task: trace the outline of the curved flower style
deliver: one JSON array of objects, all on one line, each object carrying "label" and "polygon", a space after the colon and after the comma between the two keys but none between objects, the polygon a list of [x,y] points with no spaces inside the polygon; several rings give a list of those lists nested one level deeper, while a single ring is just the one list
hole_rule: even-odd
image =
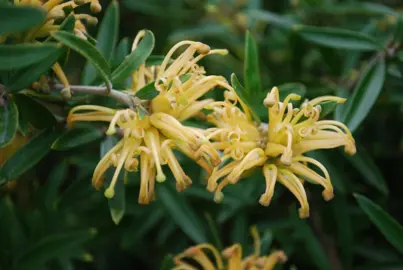
[{"label": "curved flower style", "polygon": [[[102,186],[106,170],[112,166],[116,167],[115,173],[108,188],[105,192],[105,196],[113,198],[115,185],[121,170],[133,171],[137,170],[139,163],[141,170],[141,185],[139,199],[139,203],[147,203],[154,197],[154,187],[155,179],[159,182],[163,182],[166,178],[161,166],[167,164],[175,177],[178,191],[184,190],[192,181],[184,172],[175,156],[173,150],[177,149],[195,161],[209,173],[220,163],[219,154],[200,130],[182,125],[181,122],[195,115],[206,105],[214,101],[210,99],[197,101],[197,99],[216,86],[216,81],[225,80],[218,76],[205,76],[200,67],[196,63],[204,56],[214,52],[206,45],[198,42],[184,41],[174,46],[168,54],[159,69],[159,73],[155,78],[156,86],[160,93],[149,102],[145,101],[142,105],[149,110],[149,115],[143,115],[130,109],[122,110],[116,110],[100,106],[86,105],[76,107],[71,110],[68,117],[68,123],[70,124],[76,121],[101,121],[110,122],[106,135],[111,135],[117,132],[116,126],[123,133],[123,139],[103,157],[94,171],[93,184],[97,189]],[[144,77],[147,76],[146,67],[142,66],[134,75],[137,79],[132,91],[136,91],[148,81]],[[190,46],[176,59],[172,61],[171,56],[176,49],[185,44]],[[191,77],[185,82],[181,82],[179,77],[187,74]],[[186,104],[177,102],[184,95],[189,98]],[[194,52],[202,53],[198,56],[193,58]],[[214,82],[204,85],[205,81]]]},{"label": "curved flower style", "polygon": [[[255,252],[252,254],[242,259],[242,248],[240,244],[235,244],[225,249],[221,254],[215,247],[210,244],[202,244],[195,246],[189,248],[179,255],[175,256],[174,261],[177,266],[172,269],[174,270],[195,270],[199,269],[208,270],[220,270],[224,269],[231,270],[251,270],[255,269],[272,270],[279,263],[284,263],[287,259],[287,257],[283,251],[275,251],[267,256],[260,256],[260,248],[261,244],[259,235],[256,229],[252,227],[252,235],[254,239],[254,246]],[[214,260],[211,260],[205,251],[210,251]],[[190,262],[194,262],[191,265]]]},{"label": "curved flower style", "polygon": [[[300,203],[301,207],[299,211],[300,217],[309,217],[309,206],[303,183],[303,179],[315,184],[319,184],[324,187],[323,196],[325,200],[330,200],[333,196],[333,187],[331,183],[329,174],[324,166],[318,161],[302,154],[317,149],[326,149],[344,146],[346,153],[352,155],[356,152],[355,143],[351,133],[345,125],[339,122],[330,120],[319,120],[321,109],[321,103],[331,101],[339,103],[343,103],[346,99],[330,96],[323,96],[303,103],[300,108],[294,108],[290,100],[299,100],[300,96],[293,94],[288,95],[282,103],[279,99],[279,92],[276,86],[271,90],[264,101],[265,106],[268,107],[269,119],[268,125],[264,123],[258,124],[253,122],[246,106],[241,103],[242,110],[236,106],[238,99],[232,87],[228,85],[227,97],[225,101],[212,103],[207,108],[212,109],[213,113],[208,116],[208,120],[217,127],[206,130],[206,137],[214,141],[213,146],[224,153],[222,161],[232,160],[221,168],[215,168],[208,181],[207,189],[215,193],[215,200],[220,201],[224,197],[221,191],[227,184],[236,184],[246,171],[257,167],[262,168],[266,181],[266,189],[259,201],[264,207],[269,205],[274,192],[275,185],[277,181],[282,184],[294,194]],[[322,175],[311,169],[308,165],[314,165],[321,171]],[[218,179],[225,177],[218,185]]]}]

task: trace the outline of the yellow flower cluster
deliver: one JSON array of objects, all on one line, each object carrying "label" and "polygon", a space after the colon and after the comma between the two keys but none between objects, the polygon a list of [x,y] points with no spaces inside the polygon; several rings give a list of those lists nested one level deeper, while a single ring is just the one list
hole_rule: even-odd
[{"label": "yellow flower cluster", "polygon": [[[261,256],[260,248],[261,244],[259,235],[255,227],[251,230],[254,240],[254,253],[244,258],[242,252],[242,246],[239,244],[235,244],[225,249],[220,253],[215,247],[210,244],[202,244],[195,246],[189,248],[179,255],[175,256],[174,261],[176,265],[172,270],[195,270],[199,269],[206,270],[221,270],[225,269],[230,270],[272,270],[279,263],[284,263],[287,259],[287,257],[283,251],[275,251],[267,256]],[[209,257],[208,250],[212,257]]]},{"label": "yellow flower cluster", "polygon": [[[136,171],[140,163],[141,174],[140,203],[147,203],[154,198],[155,180],[162,183],[166,178],[161,166],[168,165],[176,180],[177,190],[181,191],[192,182],[180,165],[173,151],[178,150],[196,162],[207,172],[208,178],[207,189],[215,194],[216,202],[223,200],[222,189],[229,184],[235,184],[253,169],[261,168],[266,181],[266,189],[259,201],[262,205],[269,205],[274,192],[275,185],[278,181],[294,194],[302,206],[299,211],[301,218],[309,216],[309,206],[306,193],[303,185],[305,181],[324,186],[323,196],[326,201],[333,197],[333,189],[327,169],[318,161],[303,154],[318,149],[326,149],[344,146],[347,154],[355,154],[355,143],[351,133],[345,125],[336,121],[319,119],[322,109],[321,104],[329,102],[344,103],[345,99],[332,96],[325,96],[306,101],[298,108],[294,108],[292,101],[301,100],[300,96],[291,93],[281,102],[278,88],[274,86],[262,103],[268,108],[268,123],[258,123],[253,121],[251,111],[237,95],[235,91],[222,76],[207,75],[203,67],[197,64],[201,59],[212,54],[226,55],[227,50],[213,50],[205,44],[192,41],[181,41],[170,50],[161,64],[157,66],[141,66],[132,76],[132,88],[127,93],[134,94],[152,81],[159,94],[151,100],[143,100],[141,106],[147,113],[130,109],[120,110],[91,105],[83,105],[72,109],[68,117],[68,124],[78,121],[101,121],[110,122],[107,135],[121,132],[123,139],[102,158],[94,172],[93,183],[96,188],[102,187],[105,171],[112,166],[116,167],[115,173],[105,194],[108,198],[114,197],[114,188],[120,172],[124,167],[126,171]],[[200,114],[203,108],[211,112],[203,118],[214,126],[205,130],[184,125],[183,121]],[[203,99],[204,95],[216,87],[224,88],[224,100]],[[134,50],[144,34],[141,31],[132,44]],[[178,57],[174,58],[174,54],[183,48]],[[315,166],[320,173],[310,167]]]},{"label": "yellow flower cluster", "polygon": [[[76,121],[103,121],[110,122],[106,135],[112,135],[118,131],[122,131],[123,139],[104,156],[96,168],[93,177],[93,184],[97,189],[102,186],[106,170],[112,166],[116,167],[111,183],[104,193],[109,198],[114,197],[114,188],[120,172],[124,166],[126,171],[136,171],[140,163],[141,175],[141,185],[139,197],[139,203],[147,203],[154,198],[154,182],[164,182],[166,178],[161,165],[168,165],[176,180],[177,190],[180,191],[187,187],[192,181],[185,173],[177,160],[173,150],[177,149],[195,161],[207,171],[212,173],[213,167],[221,162],[219,154],[200,130],[190,127],[184,126],[181,122],[193,116],[206,106],[215,101],[211,99],[197,100],[225,78],[219,76],[207,76],[203,68],[197,65],[197,62],[207,55],[216,54],[225,54],[226,50],[212,50],[206,45],[199,42],[183,41],[174,46],[159,67],[148,67],[142,66],[133,75],[133,88],[134,94],[149,81],[155,81],[155,87],[160,93],[150,101],[145,101],[143,105],[148,109],[149,115],[144,115],[131,109],[117,110],[99,106],[89,105],[84,105],[73,108],[70,112],[67,120],[70,125]],[[188,46],[175,60],[170,57],[182,46]],[[183,75],[191,75],[185,80],[181,80]],[[139,41],[136,37],[133,48]]]},{"label": "yellow flower cluster", "polygon": [[[356,152],[355,143],[351,133],[345,125],[337,121],[327,120],[319,120],[321,109],[320,103],[331,101],[344,104],[345,99],[332,96],[323,96],[303,103],[300,108],[293,108],[291,100],[300,100],[300,96],[293,94],[288,95],[281,103],[279,96],[279,90],[275,86],[268,94],[263,103],[268,109],[268,123],[257,123],[252,120],[248,109],[237,97],[233,88],[227,85],[226,101],[212,103],[207,106],[212,112],[207,119],[216,126],[205,131],[206,137],[214,141],[213,146],[224,154],[222,158],[223,161],[230,160],[225,166],[215,168],[208,181],[208,190],[214,192],[216,201],[222,200],[223,195],[221,191],[227,184],[236,184],[244,173],[254,168],[261,167],[266,181],[266,189],[259,201],[262,205],[269,205],[274,192],[275,185],[278,181],[293,193],[302,205],[299,211],[300,217],[309,217],[309,206],[303,184],[304,180],[324,186],[323,196],[325,200],[330,200],[333,196],[333,189],[329,174],[324,166],[318,161],[302,154],[313,150],[334,148],[341,146],[345,146],[345,152],[352,155]],[[310,168],[309,164],[315,166],[321,171],[322,175]],[[237,102],[241,103],[241,108],[237,107]],[[220,178],[225,178],[218,184]]]}]

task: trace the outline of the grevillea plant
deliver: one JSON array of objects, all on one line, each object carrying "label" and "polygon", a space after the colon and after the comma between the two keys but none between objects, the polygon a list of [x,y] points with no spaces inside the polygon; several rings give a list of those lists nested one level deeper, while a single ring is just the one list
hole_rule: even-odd
[{"label": "grevillea plant", "polygon": [[[93,255],[82,247],[102,228],[91,221],[91,214],[84,211],[97,203],[108,209],[116,226],[128,215],[142,223],[136,230],[147,232],[166,215],[168,234],[177,227],[195,244],[181,253],[187,242],[168,252],[180,253],[170,260],[166,269],[229,269],[257,269],[270,270],[285,263],[294,250],[279,238],[279,249],[272,251],[262,250],[263,243],[256,227],[252,226],[253,252],[245,252],[246,217],[234,223],[238,229],[232,246],[223,249],[215,228],[216,224],[227,220],[226,215],[236,215],[257,204],[273,207],[258,210],[270,219],[274,209],[280,205],[290,209],[290,220],[298,225],[300,238],[308,239],[306,243],[315,237],[304,219],[312,218],[313,225],[327,242],[315,203],[324,207],[324,201],[315,199],[321,193],[314,185],[319,186],[324,200],[329,201],[341,194],[344,203],[346,191],[340,181],[343,172],[328,157],[332,155],[344,156],[379,189],[386,190],[368,170],[359,169],[371,159],[362,156],[353,134],[373,105],[383,85],[386,57],[395,58],[400,45],[396,38],[385,41],[385,47],[368,35],[350,30],[309,26],[260,10],[245,11],[242,3],[234,4],[232,11],[211,3],[204,8],[208,16],[214,15],[216,24],[230,26],[219,47],[203,39],[173,36],[175,41],[164,55],[156,55],[153,47],[161,47],[151,30],[145,29],[136,32],[132,42],[125,38],[117,45],[120,17],[118,1],[112,1],[104,13],[96,39],[91,34],[99,20],[94,16],[104,10],[98,0],[16,0],[12,2],[0,1],[0,151],[0,182],[4,195],[4,213],[13,213],[14,201],[29,207],[30,199],[36,198],[46,211],[46,218],[60,218],[61,228],[70,226],[79,230],[63,235],[47,238],[31,245],[19,253],[15,250],[23,244],[7,240],[13,248],[4,262],[5,269],[36,269],[55,259],[59,265],[73,257],[89,262],[93,261]],[[292,32],[293,38],[326,47],[375,52],[359,81],[355,78],[348,82],[358,87],[353,94],[343,91],[312,91],[300,83],[286,83],[281,79],[270,79],[261,69],[259,45],[254,36],[262,37],[262,23],[268,20]],[[356,195],[360,206],[391,243],[401,251],[403,228],[378,206],[361,195]],[[291,201],[271,203],[284,191],[277,183],[292,193],[299,203],[298,218],[294,216],[295,207]],[[235,43],[228,44],[227,34],[237,36],[246,32],[243,53]],[[400,17],[390,10],[386,22],[396,25],[396,32],[401,32]],[[194,210],[186,194],[205,199],[205,204]],[[64,210],[78,201],[81,206],[77,212]],[[318,264],[322,270],[331,264],[322,256]],[[197,212],[203,213],[208,224],[202,226]],[[236,75],[240,66],[245,70],[241,82]],[[212,218],[222,206],[231,208]],[[262,218],[258,230],[267,232]],[[212,232],[215,243],[207,238],[207,231]],[[37,189],[39,194],[32,197],[25,195]],[[330,81],[331,87],[341,89],[335,81]],[[100,192],[87,188],[91,178],[93,187]],[[307,250],[318,249],[315,241]],[[334,257],[333,244],[327,254]],[[366,9],[374,11],[374,6],[368,5]],[[84,58],[86,62],[84,69],[80,63]]]}]

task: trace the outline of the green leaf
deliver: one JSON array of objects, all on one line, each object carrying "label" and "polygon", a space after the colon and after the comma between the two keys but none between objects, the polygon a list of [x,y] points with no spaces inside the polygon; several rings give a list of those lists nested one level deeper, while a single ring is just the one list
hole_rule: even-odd
[{"label": "green leaf", "polygon": [[27,122],[36,128],[43,129],[51,127],[55,125],[56,120],[52,113],[41,103],[30,97],[22,94],[14,94],[14,99],[19,111],[20,119],[23,119],[23,122]]},{"label": "green leaf", "polygon": [[112,61],[112,65],[113,67],[117,67],[120,63],[124,61],[125,57],[129,54],[129,46],[130,48],[129,39],[127,38],[123,38],[119,43],[115,49]]},{"label": "green leaf", "polygon": [[146,60],[145,65],[148,66],[156,66],[162,64],[162,63],[165,58],[165,56],[161,55],[150,55]]},{"label": "green leaf", "polygon": [[365,118],[370,111],[372,107],[375,103],[383,87],[385,79],[385,61],[383,57],[380,57],[364,71],[361,77],[354,90],[352,97],[348,100],[346,106],[345,104],[346,109],[343,114],[344,118],[343,121],[349,128],[353,133],[356,129]]},{"label": "green leaf", "polygon": [[[108,203],[111,216],[112,219],[115,224],[118,225],[122,219],[125,213],[126,208],[125,193],[125,179],[123,178],[127,177],[127,172],[125,172],[121,171],[119,175],[118,179],[114,188],[115,193],[114,194],[113,198],[109,199],[108,198]],[[107,174],[106,175],[108,179],[112,179],[113,174],[114,170],[109,170]]]},{"label": "green leaf", "polygon": [[112,85],[112,81],[110,69],[109,64],[99,51],[91,44],[87,41],[75,36],[76,35],[63,31],[57,31],[50,34],[57,40],[61,42],[68,47],[76,51],[84,57],[93,64],[96,69],[100,74],[105,83],[106,87],[111,90]]},{"label": "green leaf", "polygon": [[18,125],[18,112],[17,107],[14,102],[13,100],[6,100],[4,105],[0,105],[0,148],[4,147],[5,146],[12,141],[17,131]]},{"label": "green leaf", "polygon": [[249,16],[259,21],[261,21],[281,27],[287,29],[291,29],[297,22],[290,18],[273,13],[268,11],[258,10],[250,10],[248,13]]},{"label": "green leaf", "polygon": [[297,83],[290,82],[292,83],[288,83],[282,84],[277,86],[279,90],[280,100],[284,100],[289,94],[296,94],[300,96],[301,96],[301,101],[305,96],[307,91],[306,86],[300,83],[295,82]]},{"label": "green leaf", "polygon": [[175,268],[174,259],[172,255],[171,254],[167,254],[169,255],[164,256],[164,258],[159,269],[162,270],[170,270]]},{"label": "green leaf", "polygon": [[196,243],[203,243],[207,242],[205,232],[202,224],[193,208],[191,207],[183,196],[175,190],[167,183],[157,184],[156,190],[158,199],[161,203],[165,209],[167,213],[177,225],[181,228],[184,233]]},{"label": "green leaf", "polygon": [[160,92],[156,90],[154,86],[155,81],[153,81],[149,83],[142,88],[137,91],[135,95],[139,98],[145,100],[150,100],[157,96],[159,93]]},{"label": "green leaf", "polygon": [[62,56],[64,52],[63,48],[58,48],[58,50],[49,55],[46,59],[44,59],[38,63],[36,63],[22,69],[20,69],[15,73],[12,76],[9,83],[7,85],[7,90],[10,92],[16,92],[20,90],[30,86],[33,82],[39,80],[40,76],[46,73],[58,59]]},{"label": "green leaf", "polygon": [[65,253],[74,251],[82,247],[84,244],[92,239],[96,233],[96,229],[87,229],[85,230],[80,230],[71,232],[63,233],[52,235],[47,236],[37,242],[21,255],[17,262],[17,268],[27,268],[31,269],[37,266],[37,267],[43,264],[52,259],[57,258],[64,255]]},{"label": "green leaf", "polygon": [[321,106],[320,118],[323,118],[330,114],[334,112],[339,104],[340,103],[338,103],[334,101],[325,101],[318,104]]},{"label": "green leaf", "polygon": [[127,78],[134,72],[136,71],[141,64],[144,64],[147,58],[151,53],[154,47],[155,41],[153,33],[149,30],[145,30],[145,35],[138,45],[136,49],[129,55],[126,58],[112,73],[112,81],[115,83],[121,83]]},{"label": "green leaf", "polygon": [[66,150],[87,144],[101,138],[104,135],[101,131],[95,128],[76,128],[65,131],[58,139],[57,137],[56,141],[52,145],[52,149],[59,150]]},{"label": "green leaf", "polygon": [[46,11],[40,8],[28,6],[19,6],[10,5],[6,6],[0,6],[0,35],[4,33],[18,32],[30,29],[39,25],[45,22],[46,18]]},{"label": "green leaf", "polygon": [[[108,62],[112,60],[113,53],[118,39],[119,25],[119,5],[117,1],[112,1],[106,10],[106,11],[101,23],[100,22],[98,33],[96,39],[97,40],[96,47],[103,56]],[[93,65],[92,66],[90,61],[84,66],[83,77],[83,84],[88,85],[93,84],[97,76],[96,71]]]},{"label": "green leaf", "polygon": [[0,171],[0,184],[12,179],[16,178],[31,168],[41,160],[45,155],[49,153],[50,147],[55,139],[57,135],[51,131],[45,131],[40,134],[26,144],[21,148],[12,156],[7,160],[3,166]]},{"label": "green leaf", "polygon": [[362,195],[354,194],[356,198],[359,205],[372,222],[374,223],[384,236],[388,242],[392,244],[397,250],[403,253],[403,227],[390,215],[385,211],[378,205],[369,199]]},{"label": "green leaf", "polygon": [[259,62],[259,57],[257,45],[255,40],[249,31],[247,30],[245,40],[245,58],[244,69],[245,87],[250,97],[254,97],[260,94],[262,90],[262,86],[260,77]]},{"label": "green leaf", "polygon": [[238,79],[234,73],[231,76],[231,82],[232,86],[240,99],[249,109],[253,117],[256,121],[260,122],[260,119],[258,115],[254,110],[254,106],[252,106],[252,102],[251,101],[248,97],[248,94],[244,88],[240,83]]},{"label": "green leaf", "polygon": [[386,181],[383,176],[380,170],[371,157],[363,148],[357,145],[357,152],[354,156],[350,156],[345,154],[346,159],[360,172],[364,179],[367,183],[375,188],[383,194],[383,195],[387,195],[389,193]]},{"label": "green leaf", "polygon": [[301,25],[295,25],[293,28],[301,37],[308,41],[324,46],[339,49],[354,50],[369,51],[381,49],[379,44],[370,36],[362,33],[349,30],[335,28],[325,27],[320,27]]},{"label": "green leaf", "polygon": [[0,45],[0,70],[10,70],[25,67],[35,63],[39,63],[58,51],[61,48],[54,43],[38,43],[36,44],[24,44],[4,45]]},{"label": "green leaf", "polygon": [[47,179],[46,189],[44,197],[44,203],[47,208],[47,209],[51,209],[54,207],[58,197],[59,191],[59,189],[64,180],[68,177],[68,166],[67,162],[63,161],[57,165],[52,168]]}]

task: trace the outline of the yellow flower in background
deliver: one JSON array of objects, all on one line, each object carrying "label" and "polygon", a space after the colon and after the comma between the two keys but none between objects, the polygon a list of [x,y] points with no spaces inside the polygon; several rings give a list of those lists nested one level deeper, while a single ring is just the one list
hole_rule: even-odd
[{"label": "yellow flower in background", "polygon": [[[295,195],[301,206],[299,213],[301,218],[309,216],[309,205],[303,184],[304,180],[324,186],[324,190],[322,194],[325,200],[330,200],[333,196],[333,189],[328,171],[320,162],[312,158],[303,155],[307,152],[319,149],[326,149],[344,146],[346,153],[352,155],[356,152],[355,143],[351,133],[345,125],[337,121],[327,120],[319,120],[321,109],[321,103],[331,101],[343,103],[346,99],[330,96],[324,96],[305,102],[298,108],[293,108],[291,100],[299,100],[300,96],[293,94],[288,95],[281,103],[279,99],[279,93],[277,87],[273,88],[264,100],[264,105],[268,108],[269,120],[268,124],[253,122],[247,107],[241,103],[242,110],[236,106],[239,100],[231,86],[228,85],[227,99],[223,102],[211,103],[207,108],[212,109],[212,113],[207,119],[217,127],[206,130],[206,137],[214,141],[213,146],[224,153],[221,161],[230,161],[224,166],[215,168],[208,181],[208,190],[214,192],[216,201],[222,200],[223,196],[222,189],[229,184],[235,184],[249,170],[256,168],[261,168],[266,181],[266,189],[259,201],[262,205],[269,205],[274,192],[276,181],[280,182]],[[316,166],[322,173],[320,174],[311,169],[309,165]]]},{"label": "yellow flower in background", "polygon": [[259,234],[254,226],[251,231],[254,241],[254,253],[244,258],[242,252],[242,246],[238,244],[235,244],[225,249],[220,253],[212,244],[202,244],[195,246],[189,248],[179,255],[175,256],[174,261],[177,266],[172,269],[174,270],[195,270],[199,269],[204,270],[253,270],[257,269],[268,270],[272,270],[278,263],[284,263],[287,259],[287,257],[283,251],[275,251],[267,256],[261,256],[260,251],[261,244]]},{"label": "yellow flower in background", "polygon": [[[111,135],[119,131],[123,134],[123,139],[103,157],[94,171],[93,184],[96,188],[100,188],[104,181],[104,174],[109,167],[114,166],[116,169],[109,186],[104,195],[110,198],[114,196],[114,188],[120,172],[123,168],[127,171],[136,171],[140,165],[141,175],[141,185],[139,199],[139,203],[147,203],[154,198],[154,189],[155,179],[159,182],[165,181],[166,177],[162,169],[162,165],[168,165],[176,180],[177,191],[181,191],[192,183],[191,179],[185,174],[174,153],[174,149],[178,150],[192,159],[205,169],[208,174],[221,162],[219,154],[204,135],[202,131],[196,128],[184,126],[181,122],[195,115],[206,105],[214,101],[210,99],[198,101],[206,92],[212,90],[217,84],[217,80],[226,80],[218,76],[205,76],[204,69],[196,64],[200,59],[209,54],[222,51],[218,50],[214,52],[206,45],[198,42],[184,41],[174,46],[165,58],[162,64],[158,68],[159,72],[154,78],[159,94],[150,101],[143,101],[142,105],[147,110],[146,114],[131,109],[117,110],[95,105],[84,105],[73,108],[70,112],[67,120],[69,124],[78,121],[104,121],[110,123],[106,134]],[[135,78],[134,93],[150,80],[147,73],[148,69],[144,65],[133,74]],[[182,45],[190,45],[177,59],[171,59],[173,52]],[[179,82],[179,77],[187,73],[190,78],[184,83]],[[187,102],[184,104],[177,101],[186,97]],[[199,52],[198,56],[194,57],[195,52]],[[138,37],[134,42],[138,42]]]},{"label": "yellow flower in background", "polygon": [[[5,41],[9,37],[17,37],[17,42],[22,43],[36,42],[45,38],[49,37],[51,32],[59,30],[61,22],[67,17],[65,10],[71,10],[70,14],[74,16],[75,20],[74,31],[75,35],[83,39],[87,39],[87,31],[84,23],[92,25],[96,25],[98,22],[97,18],[87,14],[78,14],[75,12],[76,8],[86,4],[90,4],[90,8],[93,13],[99,13],[102,9],[102,8],[98,0],[76,0],[72,1],[54,0],[40,1],[42,0],[14,0],[14,4],[20,6],[33,6],[41,8],[47,12],[47,17],[45,22],[41,25],[23,33],[10,33],[0,36],[0,42]],[[62,91],[62,96],[71,97],[70,88],[70,84],[62,68],[57,61],[52,67],[52,69],[64,87]],[[33,83],[33,89],[49,91],[48,81],[45,75],[42,75],[39,81]]]}]

